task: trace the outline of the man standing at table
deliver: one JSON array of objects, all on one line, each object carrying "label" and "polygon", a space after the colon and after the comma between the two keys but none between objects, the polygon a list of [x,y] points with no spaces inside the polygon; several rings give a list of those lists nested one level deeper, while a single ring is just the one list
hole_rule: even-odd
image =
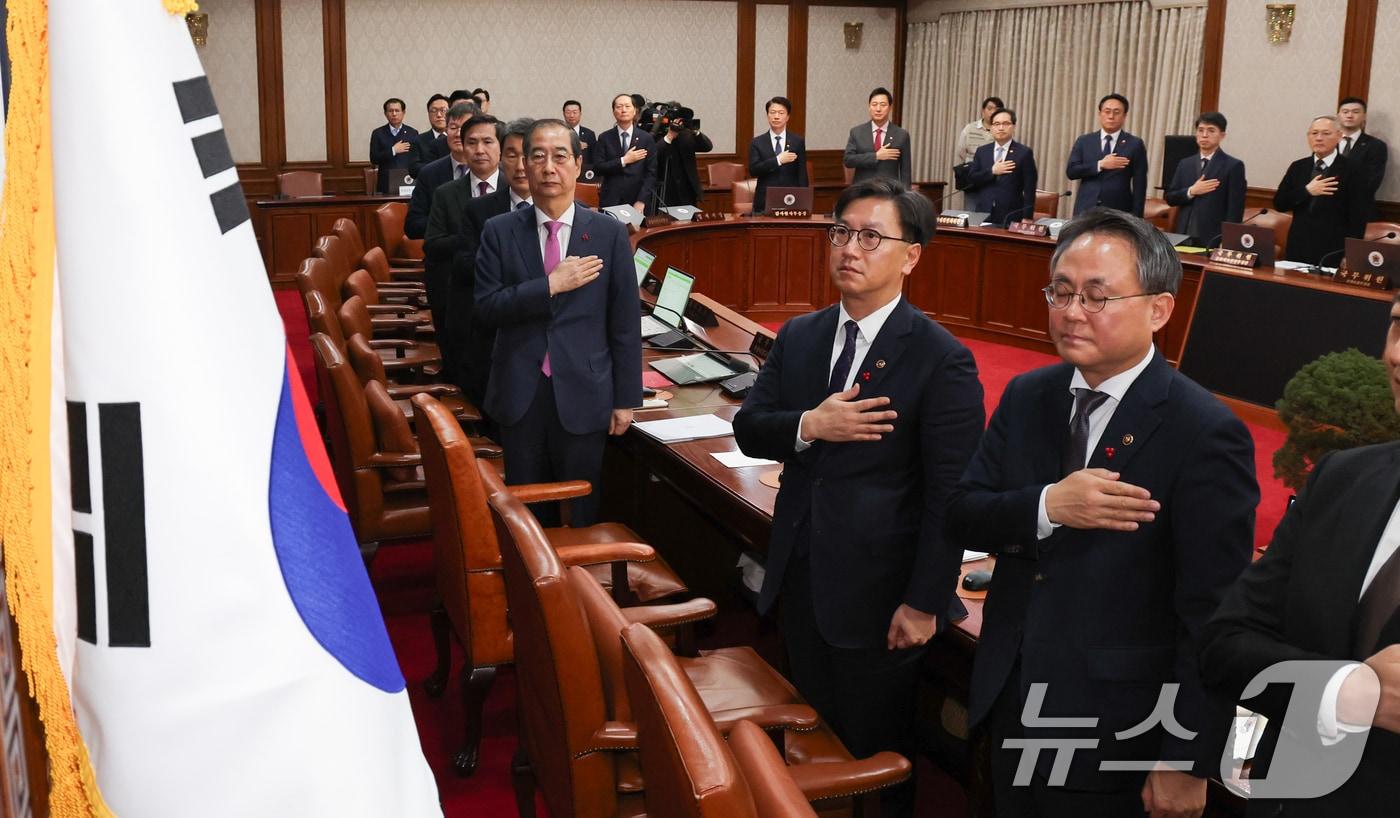
[{"label": "man standing at table", "polygon": [[[926,643],[954,612],[964,612],[954,595],[962,547],[943,536],[947,497],[975,448],[983,426],[983,394],[972,353],[946,330],[901,296],[901,286],[918,262],[935,229],[931,202],[889,178],[876,178],[847,187],[836,203],[828,269],[841,303],[787,321],[733,424],[736,440],[745,454],[784,462],[759,608],[764,613],[781,599],[782,631],[795,685],[858,758],[889,749],[914,757],[915,692]],[[882,793],[882,816],[912,814],[913,782]]]},{"label": "man standing at table", "polygon": [[871,92],[868,99],[870,120],[852,128],[844,152],[843,162],[846,167],[854,169],[853,183],[878,176],[896,178],[906,187],[911,186],[910,136],[906,130],[892,123],[892,94],[886,89],[880,86]]},{"label": "man standing at table", "polygon": [[971,183],[967,193],[974,198],[976,208],[989,212],[988,221],[1005,226],[1011,219],[1029,216],[1034,209],[1038,172],[1032,149],[1014,140],[1016,113],[1009,109],[1001,109],[993,114],[991,123],[993,142],[977,149],[969,175]]},{"label": "man standing at table", "polygon": [[755,137],[749,148],[748,168],[750,175],[757,179],[752,213],[759,214],[764,210],[766,192],[769,187],[808,187],[805,142],[801,136],[789,133],[787,126],[791,111],[791,103],[786,97],[778,96],[769,100],[765,105],[770,131]]},{"label": "man standing at table", "polygon": [[[447,123],[448,154],[422,166],[417,176],[405,220],[405,235],[409,238],[424,239],[434,192],[439,186],[472,174],[472,162],[464,146],[462,126],[480,112],[473,102],[465,101],[454,104],[449,110]],[[481,169],[485,174],[484,165]]]},{"label": "man standing at table", "polygon": [[411,174],[416,176],[423,165],[441,157],[448,152],[447,130],[447,119],[450,106],[449,99],[441,94],[433,94],[427,103],[427,107],[430,129],[420,134],[417,141],[418,154],[410,170]]},{"label": "man standing at table", "polygon": [[1112,92],[1101,99],[1097,108],[1101,130],[1080,136],[1073,145],[1066,168],[1068,179],[1081,181],[1072,211],[1077,216],[1095,207],[1109,207],[1142,217],[1147,189],[1148,159],[1145,145],[1141,139],[1122,129],[1130,106],[1127,97]]},{"label": "man standing at table", "polygon": [[1376,196],[1384,179],[1388,158],[1388,146],[1384,141],[1365,131],[1367,115],[1367,105],[1364,99],[1354,96],[1344,98],[1339,102],[1338,117],[1342,130],[1342,137],[1339,143],[1339,153],[1357,168],[1365,180],[1368,193],[1366,218],[1368,222],[1379,220],[1380,215],[1376,205]]},{"label": "man standing at table", "polygon": [[1204,112],[1195,121],[1195,135],[1199,150],[1198,155],[1183,158],[1178,165],[1165,193],[1167,203],[1178,208],[1175,224],[1175,231],[1185,234],[1202,246],[1213,243],[1221,234],[1222,222],[1240,222],[1245,205],[1246,183],[1244,163],[1221,149],[1220,145],[1226,134],[1227,120],[1220,112]]},{"label": "man standing at table", "polygon": [[998,110],[1004,109],[1006,105],[1000,97],[992,96],[983,100],[979,118],[967,123],[960,132],[957,143],[957,164],[971,162],[978,148],[993,141],[990,128],[992,115]]},{"label": "man standing at table", "polygon": [[655,142],[651,134],[635,125],[636,107],[631,95],[619,93],[613,100],[612,107],[616,126],[601,133],[592,151],[593,167],[596,177],[600,179],[599,207],[630,205],[640,212],[645,212],[651,201],[655,183],[657,158]]},{"label": "man standing at table", "polygon": [[[475,318],[498,330],[484,408],[500,427],[500,440],[506,453],[506,483],[515,484],[580,479],[592,482],[593,492],[570,503],[570,525],[589,526],[598,520],[604,442],[607,434],[622,435],[632,422],[633,408],[641,404],[640,300],[626,231],[620,222],[575,203],[574,192],[582,161],[579,136],[560,119],[537,120],[525,138],[529,190],[535,204],[487,221],[477,254]],[[542,506],[535,511],[545,527],[559,525],[557,509]]]},{"label": "man standing at table", "polygon": [[[1183,270],[1177,253],[1158,229],[1138,217],[1098,208],[1065,224],[1052,260],[1047,296],[1050,336],[1063,361],[1011,380],[949,507],[949,536],[961,546],[997,554],[970,685],[969,727],[985,726],[992,743],[991,769],[997,814],[1021,816],[1199,816],[1205,804],[1207,777],[1215,773],[1234,710],[1230,702],[1206,693],[1197,664],[1202,630],[1225,592],[1251,558],[1257,489],[1252,438],[1243,423],[1212,395],[1176,371],[1153,346],[1153,335],[1170,319]],[[1035,751],[1037,741],[1071,745],[1064,770],[1055,751]],[[1165,696],[1170,709],[1156,711]]]},{"label": "man standing at table", "polygon": [[384,101],[383,108],[386,124],[375,129],[371,135],[369,154],[371,163],[378,168],[379,193],[388,193],[389,170],[412,167],[416,159],[418,131],[403,123],[405,112],[405,103],[396,97]]},{"label": "man standing at table", "polygon": [[1315,118],[1310,124],[1307,137],[1312,154],[1292,163],[1277,188],[1273,204],[1277,210],[1292,212],[1293,219],[1288,232],[1285,254],[1287,260],[1318,265],[1335,265],[1341,258],[1347,237],[1363,237],[1369,209],[1367,183],[1363,175],[1338,149],[1342,130],[1336,117],[1328,115]]},{"label": "man standing at table", "polygon": [[592,130],[581,124],[582,109],[579,100],[569,99],[564,102],[562,108],[563,118],[567,125],[579,135],[581,141],[583,153],[584,179],[589,178],[588,173],[592,165],[592,149],[597,141],[596,135]]}]

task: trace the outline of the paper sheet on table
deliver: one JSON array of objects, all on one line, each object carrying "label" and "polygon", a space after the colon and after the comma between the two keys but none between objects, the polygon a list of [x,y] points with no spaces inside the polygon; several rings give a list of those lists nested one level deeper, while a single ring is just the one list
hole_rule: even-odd
[{"label": "paper sheet on table", "polygon": [[734,434],[730,422],[713,414],[701,415],[632,423],[633,427],[665,443],[677,442],[707,438],[728,436]]},{"label": "paper sheet on table", "polygon": [[964,562],[968,562],[986,558],[990,554],[986,552],[968,550],[964,550],[962,560]]},{"label": "paper sheet on table", "polygon": [[727,468],[737,468],[755,466],[770,466],[777,465],[777,461],[750,457],[739,451],[716,452],[711,455]]}]

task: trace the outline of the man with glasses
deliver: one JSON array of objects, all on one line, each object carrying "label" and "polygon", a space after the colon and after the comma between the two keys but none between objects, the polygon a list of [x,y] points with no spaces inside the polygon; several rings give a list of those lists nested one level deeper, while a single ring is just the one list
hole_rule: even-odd
[{"label": "man with glasses", "polygon": [[1110,207],[1142,217],[1147,189],[1148,156],[1142,139],[1123,130],[1129,107],[1127,97],[1111,92],[1100,100],[1098,108],[1100,130],[1082,135],[1074,142],[1065,173],[1072,180],[1081,180],[1073,211],[1076,216],[1096,207]]},{"label": "man with glasses", "polygon": [[[1049,335],[1064,362],[1020,375],[1009,383],[974,458],[950,500],[949,535],[963,547],[993,552],[998,558],[986,603],[971,683],[969,726],[983,726],[992,741],[992,775],[997,814],[1023,816],[1199,816],[1205,805],[1207,777],[1217,770],[1233,711],[1231,703],[1206,693],[1197,663],[1203,627],[1252,554],[1254,509],[1259,499],[1252,440],[1244,424],[1208,392],[1172,368],[1153,345],[1153,335],[1170,319],[1183,269],[1170,243],[1150,223],[1118,211],[1096,208],[1064,225],[1052,261],[1048,300]],[[1066,776],[1054,750],[1036,752],[1017,747],[1047,741],[1072,745]]]},{"label": "man with glasses", "polygon": [[447,131],[447,118],[450,105],[448,98],[440,94],[433,94],[426,105],[430,128],[418,136],[416,161],[410,167],[410,172],[415,178],[422,166],[447,154],[448,150]]},{"label": "man with glasses", "polygon": [[1038,171],[1033,152],[1029,147],[1014,140],[1017,116],[1014,110],[1001,108],[993,114],[991,121],[993,141],[976,149],[969,174],[971,184],[967,192],[975,199],[975,208],[989,212],[988,220],[996,224],[1006,226],[1011,220],[1033,215],[1038,177]]},{"label": "man with glasses", "polygon": [[[592,482],[593,492],[570,502],[570,525],[577,527],[597,523],[605,436],[624,434],[642,400],[639,297],[627,234],[620,222],[574,203],[582,152],[579,136],[560,119],[537,120],[525,136],[528,185],[533,205],[487,220],[476,255],[475,318],[497,330],[484,409],[498,425],[506,459],[506,483],[515,484],[581,479]],[[551,503],[535,507],[536,515],[547,528],[559,525],[559,514]]]},{"label": "man with glasses", "polygon": [[[745,454],[784,462],[759,606],[763,613],[782,600],[782,632],[795,685],[858,758],[890,749],[914,758],[915,688],[927,641],[962,609],[954,597],[962,547],[944,537],[944,510],[950,492],[976,446],[984,421],[981,386],[973,357],[964,345],[901,296],[902,283],[914,270],[935,228],[931,202],[892,179],[881,177],[847,187],[836,203],[828,268],[841,299],[837,305],[787,321],[734,422],[736,441]],[[913,782],[883,794],[882,816],[912,814]]]}]

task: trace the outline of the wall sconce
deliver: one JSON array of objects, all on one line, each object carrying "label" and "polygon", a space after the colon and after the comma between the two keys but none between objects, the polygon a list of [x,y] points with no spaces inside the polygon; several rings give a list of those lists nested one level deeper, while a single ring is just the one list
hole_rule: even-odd
[{"label": "wall sconce", "polygon": [[844,22],[844,37],[846,49],[859,49],[861,44],[863,28],[863,22]]},{"label": "wall sconce", "polygon": [[1289,42],[1296,13],[1296,4],[1270,3],[1266,5],[1267,25],[1269,40],[1270,44],[1276,44]]},{"label": "wall sconce", "polygon": [[206,12],[197,12],[186,13],[185,18],[193,43],[198,47],[207,46],[209,16]]}]

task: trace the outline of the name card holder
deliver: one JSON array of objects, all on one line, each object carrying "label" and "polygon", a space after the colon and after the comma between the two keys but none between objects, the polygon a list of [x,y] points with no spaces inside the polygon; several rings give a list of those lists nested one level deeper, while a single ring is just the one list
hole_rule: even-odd
[{"label": "name card holder", "polygon": [[1362,288],[1386,291],[1392,290],[1393,286],[1389,276],[1383,273],[1365,273],[1348,269],[1343,265],[1332,279],[1339,283]]},{"label": "name card holder", "polygon": [[766,214],[773,217],[782,218],[810,218],[812,213],[808,210],[796,209],[776,209]]},{"label": "name card holder", "polygon": [[943,226],[965,228],[969,227],[969,217],[964,213],[959,215],[939,215],[937,218],[937,226]]},{"label": "name card holder", "polygon": [[1014,233],[1025,235],[1041,237],[1045,237],[1049,235],[1049,227],[1043,224],[1039,224],[1031,220],[1022,220],[1008,225],[1008,231]]},{"label": "name card holder", "polygon": [[700,211],[696,213],[693,220],[697,222],[720,221],[725,221],[727,213],[719,212]]},{"label": "name card holder", "polygon": [[1254,252],[1217,248],[1211,252],[1210,262],[1240,268],[1253,268],[1258,266],[1258,254]]}]

